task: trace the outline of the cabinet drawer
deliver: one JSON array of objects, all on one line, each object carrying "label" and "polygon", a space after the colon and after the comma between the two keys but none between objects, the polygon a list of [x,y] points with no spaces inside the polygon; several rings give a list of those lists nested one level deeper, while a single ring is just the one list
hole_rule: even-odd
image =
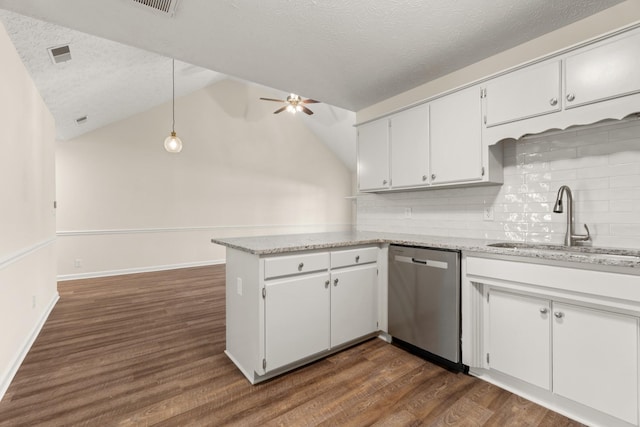
[{"label": "cabinet drawer", "polygon": [[277,257],[264,259],[264,278],[267,279],[277,277],[327,270],[329,267],[329,252],[318,253]]},{"label": "cabinet drawer", "polygon": [[372,263],[377,261],[378,249],[377,247],[369,247],[367,248],[360,248],[349,250],[331,252],[331,268],[337,268],[363,264]]}]

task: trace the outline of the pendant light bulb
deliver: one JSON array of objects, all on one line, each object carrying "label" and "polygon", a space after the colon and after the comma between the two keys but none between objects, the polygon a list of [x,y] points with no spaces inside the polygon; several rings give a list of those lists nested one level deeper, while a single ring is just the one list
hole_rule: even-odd
[{"label": "pendant light bulb", "polygon": [[172,153],[177,153],[181,152],[183,144],[181,140],[177,135],[175,131],[175,59],[172,59],[172,130],[170,134],[164,141],[164,147],[167,152]]},{"label": "pendant light bulb", "polygon": [[179,153],[182,149],[182,142],[180,138],[176,134],[173,130],[170,135],[165,139],[164,143],[164,147],[167,152],[172,153]]}]

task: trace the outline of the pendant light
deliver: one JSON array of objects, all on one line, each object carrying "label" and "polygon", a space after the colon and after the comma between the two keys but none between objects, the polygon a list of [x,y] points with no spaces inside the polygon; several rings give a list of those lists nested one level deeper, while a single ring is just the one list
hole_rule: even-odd
[{"label": "pendant light", "polygon": [[175,59],[172,59],[172,130],[169,136],[165,139],[164,143],[164,147],[167,152],[172,153],[179,153],[182,149],[182,142],[176,134],[175,129]]}]

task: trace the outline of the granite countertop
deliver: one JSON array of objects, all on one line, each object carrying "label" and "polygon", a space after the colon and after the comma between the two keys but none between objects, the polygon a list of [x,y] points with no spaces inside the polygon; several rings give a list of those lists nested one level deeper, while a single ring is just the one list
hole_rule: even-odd
[{"label": "granite countertop", "polygon": [[500,241],[491,240],[393,233],[361,232],[338,232],[282,235],[211,239],[213,243],[258,255],[280,254],[289,252],[382,243],[407,245],[441,249],[458,250],[472,253],[522,257],[565,262],[572,262],[595,265],[634,268],[640,274],[640,250],[612,248],[593,248],[586,246],[578,246],[569,248],[558,245],[539,244],[533,249],[530,245],[515,243],[515,248],[496,247],[486,246]]}]

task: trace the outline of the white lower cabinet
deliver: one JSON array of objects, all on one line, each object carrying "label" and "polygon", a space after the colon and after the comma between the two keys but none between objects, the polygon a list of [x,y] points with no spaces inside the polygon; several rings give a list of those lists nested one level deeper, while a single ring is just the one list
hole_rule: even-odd
[{"label": "white lower cabinet", "polygon": [[310,274],[290,279],[270,281],[265,284],[265,361],[265,371],[271,371],[309,356],[329,349],[330,341],[329,315],[330,301],[329,272],[318,274]]},{"label": "white lower cabinet", "polygon": [[638,318],[564,303],[553,303],[553,392],[560,395],[636,425],[638,421]]},{"label": "white lower cabinet", "polygon": [[331,282],[331,347],[335,347],[376,331],[378,327],[377,295],[378,291],[377,282],[377,264],[371,264],[332,271]]},{"label": "white lower cabinet", "polygon": [[550,301],[543,299],[524,296],[492,289],[490,294],[489,313],[489,344],[490,354],[489,363],[491,368],[540,387],[547,389],[551,389],[551,347],[549,318],[550,314]]},{"label": "white lower cabinet", "polygon": [[638,318],[577,305],[557,302],[539,297],[512,293],[492,288],[489,297],[489,368],[550,391],[556,394],[633,424],[638,425]]},{"label": "white lower cabinet", "polygon": [[377,245],[322,251],[303,251],[264,256],[227,248],[226,288],[226,353],[252,384],[263,381],[339,350],[349,345],[373,336],[384,322],[379,309],[379,294],[387,281],[381,283],[378,274],[378,262],[381,250]]}]

